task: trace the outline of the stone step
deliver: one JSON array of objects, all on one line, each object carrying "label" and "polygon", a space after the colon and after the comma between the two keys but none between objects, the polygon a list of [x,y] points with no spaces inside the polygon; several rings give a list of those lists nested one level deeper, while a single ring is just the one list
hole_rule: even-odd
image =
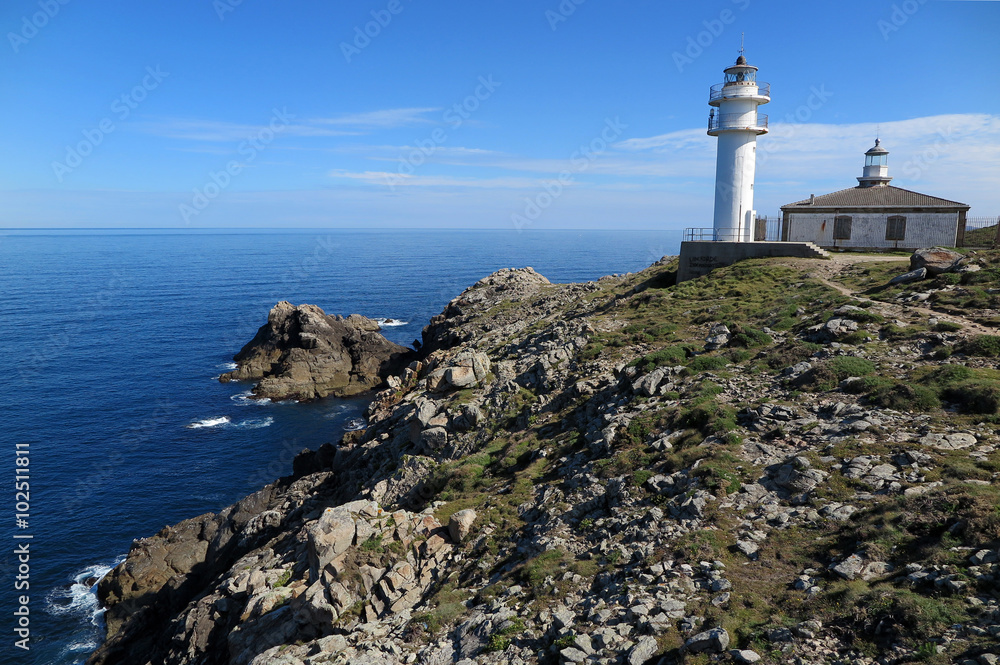
[{"label": "stone step", "polygon": [[832,257],[830,253],[811,242],[805,242],[804,244],[811,249],[814,253],[816,258],[822,258],[827,259]]}]

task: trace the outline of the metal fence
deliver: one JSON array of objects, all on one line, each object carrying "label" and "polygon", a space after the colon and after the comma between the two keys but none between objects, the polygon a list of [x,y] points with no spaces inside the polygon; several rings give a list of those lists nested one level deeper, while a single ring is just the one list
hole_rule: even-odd
[{"label": "metal fence", "polygon": [[968,217],[966,220],[965,231],[960,246],[967,247],[993,247],[998,241],[998,228],[1000,228],[1000,217]]},{"label": "metal fence", "polygon": [[713,228],[685,228],[683,235],[683,241],[704,241],[727,242],[737,242],[742,241],[742,237],[737,231],[725,230],[717,230]]},{"label": "metal fence", "polygon": [[768,128],[768,116],[765,114],[757,114],[756,119],[753,123],[749,122],[748,114],[738,113],[733,114],[712,114],[709,116],[708,131],[739,130],[745,130],[766,131]]},{"label": "metal fence", "polygon": [[774,242],[781,241],[782,217],[758,217],[755,222],[754,235],[754,241],[761,241]]}]

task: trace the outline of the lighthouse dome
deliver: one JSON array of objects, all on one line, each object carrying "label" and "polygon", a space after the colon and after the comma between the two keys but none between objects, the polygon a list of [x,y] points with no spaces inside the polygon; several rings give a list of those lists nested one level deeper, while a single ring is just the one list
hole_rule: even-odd
[{"label": "lighthouse dome", "polygon": [[871,148],[864,154],[869,155],[878,155],[887,154],[890,152],[881,146],[880,139],[876,139],[875,146]]}]

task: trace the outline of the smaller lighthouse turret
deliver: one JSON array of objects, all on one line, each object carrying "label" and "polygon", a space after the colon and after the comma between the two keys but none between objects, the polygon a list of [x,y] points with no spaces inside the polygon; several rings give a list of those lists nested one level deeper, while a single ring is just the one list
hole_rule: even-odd
[{"label": "smaller lighthouse turret", "polygon": [[876,139],[874,147],[868,150],[865,154],[866,155],[863,176],[857,178],[859,182],[859,186],[864,188],[886,186],[893,179],[888,174],[887,158],[889,151],[882,147],[880,139]]}]

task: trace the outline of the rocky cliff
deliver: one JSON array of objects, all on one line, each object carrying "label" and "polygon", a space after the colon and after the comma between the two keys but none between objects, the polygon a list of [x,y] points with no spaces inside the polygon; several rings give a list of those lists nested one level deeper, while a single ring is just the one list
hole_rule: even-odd
[{"label": "rocky cliff", "polygon": [[346,317],[330,316],[315,305],[294,305],[284,301],[278,303],[269,313],[267,323],[260,328],[255,336],[234,358],[238,369],[220,376],[220,381],[257,381],[252,393],[259,398],[311,400],[332,395],[341,397],[363,393],[382,386],[385,378],[394,374],[409,362],[413,352],[406,348],[388,341],[379,332],[380,328],[377,322],[358,315]]},{"label": "rocky cliff", "polygon": [[368,408],[368,429],[296,458],[294,473],[220,513],[200,516],[135,543],[127,559],[99,585],[108,613],[108,642],[91,657],[91,664],[548,663],[903,663],[996,663],[1000,636],[1000,489],[998,336],[1000,255],[983,252],[930,279],[891,286],[889,280],[908,269],[905,260],[861,262],[768,259],[741,263],[675,287],[669,259],[641,273],[555,286],[530,269],[499,271],[461,293],[424,331],[424,355],[390,379]]}]

